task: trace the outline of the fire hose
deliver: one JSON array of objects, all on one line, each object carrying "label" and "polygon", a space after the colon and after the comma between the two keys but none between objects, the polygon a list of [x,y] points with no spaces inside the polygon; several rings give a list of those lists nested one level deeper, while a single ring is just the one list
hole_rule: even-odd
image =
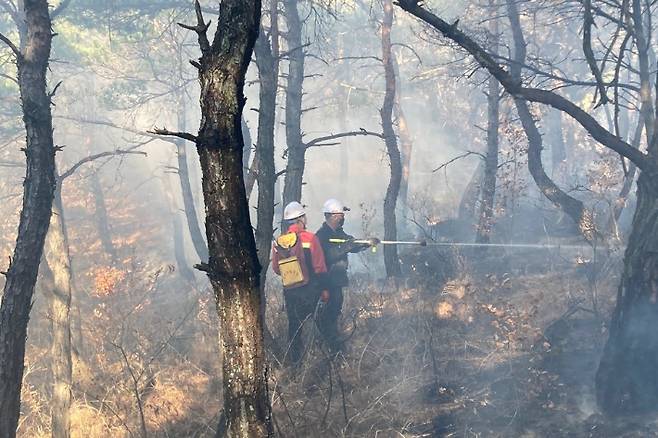
[{"label": "fire hose", "polygon": [[427,242],[426,240],[412,241],[406,241],[370,239],[341,239],[335,238],[328,241],[331,243],[339,244],[350,243],[370,245],[375,252],[377,245],[413,245],[425,247],[431,246],[436,247],[468,247],[501,248],[523,248],[546,249],[590,249],[593,247],[586,245],[581,245],[541,244],[519,243],[480,243],[458,242]]}]

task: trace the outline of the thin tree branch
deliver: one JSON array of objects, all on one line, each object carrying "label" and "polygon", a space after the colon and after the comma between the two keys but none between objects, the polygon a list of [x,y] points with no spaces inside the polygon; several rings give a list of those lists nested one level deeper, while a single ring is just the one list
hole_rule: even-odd
[{"label": "thin tree branch", "polygon": [[584,16],[583,39],[582,45],[584,54],[591,71],[595,78],[598,90],[601,98],[599,102],[595,107],[606,104],[608,100],[601,73],[596,62],[592,48],[591,41],[591,29],[594,22],[591,7],[591,0],[584,0],[583,4],[584,6]]},{"label": "thin tree branch", "polygon": [[352,131],[335,134],[330,135],[316,138],[310,141],[305,143],[306,148],[339,144],[339,143],[324,144],[324,142],[335,139],[353,136],[373,136],[384,139],[384,134],[375,132],[364,130],[366,129],[361,129],[358,131]]},{"label": "thin tree branch", "polygon": [[12,51],[18,59],[22,59],[22,55],[18,47],[7,37],[4,34],[0,33],[0,41],[4,42]]},{"label": "thin tree branch", "polygon": [[165,128],[159,128],[155,127],[152,131],[147,131],[148,133],[163,136],[171,136],[180,138],[195,143],[197,142],[197,137],[191,133],[170,131]]},{"label": "thin tree branch", "polygon": [[[126,150],[120,150],[119,149],[112,151],[107,151],[100,153],[91,155],[84,158],[79,161],[73,165],[66,171],[59,176],[59,180],[62,181],[68,177],[74,174],[78,168],[85,164],[101,158],[112,156],[120,155],[133,154],[147,156],[147,153],[142,151]],[[132,148],[141,147],[141,144]]]},{"label": "thin tree branch", "polygon": [[396,4],[406,11],[432,26],[471,54],[480,65],[488,70],[503,86],[507,92],[513,96],[534,102],[543,103],[566,113],[576,120],[595,140],[632,161],[643,171],[649,171],[658,172],[658,167],[649,159],[648,155],[634,148],[601,126],[594,117],[574,103],[552,91],[534,88],[523,87],[521,81],[515,81],[506,70],[501,67],[488,53],[471,38],[452,25],[425,9],[420,7],[417,0],[398,0]]},{"label": "thin tree branch", "polygon": [[199,46],[201,51],[204,56],[209,54],[211,50],[210,44],[207,35],[207,31],[211,23],[211,20],[205,23],[202,10],[199,1],[195,0],[194,6],[197,19],[197,23],[195,26],[187,25],[182,23],[178,23],[179,26],[186,29],[191,30],[197,33],[198,37]]}]

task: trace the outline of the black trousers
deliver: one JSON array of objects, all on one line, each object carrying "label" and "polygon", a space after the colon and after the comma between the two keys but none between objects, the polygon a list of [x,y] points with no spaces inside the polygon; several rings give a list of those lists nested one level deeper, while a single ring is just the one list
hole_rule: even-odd
[{"label": "black trousers", "polygon": [[286,357],[291,363],[300,363],[304,352],[304,347],[302,337],[302,327],[305,322],[314,323],[314,314],[320,295],[320,291],[311,285],[301,287],[284,291],[284,298],[288,320],[288,334],[289,344]]},{"label": "black trousers", "polygon": [[329,299],[319,320],[320,329],[332,353],[342,350],[342,344],[338,327],[338,320],[342,311],[343,301],[343,289],[340,287],[334,287],[329,290]]}]

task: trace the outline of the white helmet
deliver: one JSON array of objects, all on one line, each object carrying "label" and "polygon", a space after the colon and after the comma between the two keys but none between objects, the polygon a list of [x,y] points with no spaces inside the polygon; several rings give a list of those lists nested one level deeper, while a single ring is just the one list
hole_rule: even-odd
[{"label": "white helmet", "polygon": [[291,220],[296,219],[306,214],[303,207],[299,202],[294,201],[291,202],[285,207],[283,217],[284,220]]},{"label": "white helmet", "polygon": [[350,211],[350,209],[345,206],[338,200],[333,198],[326,201],[323,206],[323,213],[328,214],[343,213],[346,211]]}]

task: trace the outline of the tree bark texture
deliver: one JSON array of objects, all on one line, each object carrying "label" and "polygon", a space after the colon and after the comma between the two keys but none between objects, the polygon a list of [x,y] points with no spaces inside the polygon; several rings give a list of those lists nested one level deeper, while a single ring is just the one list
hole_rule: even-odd
[{"label": "tree bark texture", "polygon": [[17,58],[18,78],[23,110],[23,118],[27,134],[25,154],[27,166],[22,207],[16,244],[12,261],[8,269],[0,310],[0,436],[10,438],[15,436],[20,412],[20,394],[22,382],[27,328],[33,293],[50,218],[55,184],[55,151],[52,132],[51,98],[46,91],[46,78],[52,39],[51,23],[47,0],[25,0],[24,7],[27,31],[25,48]]},{"label": "tree bark texture", "polygon": [[[381,32],[382,58],[385,72],[385,96],[380,113],[383,133],[389,159],[391,174],[384,201],[384,240],[397,240],[396,208],[402,177],[402,165],[400,152],[398,148],[396,135],[393,127],[392,116],[396,91],[396,79],[391,50],[391,32],[393,21],[393,7],[392,0],[384,0],[384,11]],[[400,277],[401,271],[396,245],[385,245],[384,250],[384,258],[387,277]]]},{"label": "tree bark texture", "polygon": [[257,149],[258,171],[257,175],[258,187],[258,197],[257,226],[255,236],[259,261],[262,269],[261,274],[261,285],[265,284],[267,269],[269,264],[273,234],[274,204],[274,189],[276,177],[274,152],[275,154],[275,120],[279,65],[278,56],[278,34],[276,20],[276,14],[272,14],[271,43],[262,30],[255,46],[256,63],[258,67],[260,83],[259,98],[259,113],[257,137]]},{"label": "tree bark texture", "polygon": [[245,102],[243,92],[245,77],[259,29],[261,5],[260,0],[222,0],[220,4],[219,22],[212,44],[208,41],[200,7],[196,1],[199,23],[196,28],[202,53],[199,63],[200,97],[202,119],[196,142],[202,168],[202,185],[206,210],[206,233],[209,250],[209,262],[202,268],[207,270],[215,295],[220,322],[220,343],[223,357],[224,411],[226,415],[228,437],[260,437],[273,435],[272,429],[263,341],[263,322],[260,310],[259,265],[244,184],[243,163],[244,140],[242,136],[241,117]]},{"label": "tree bark texture", "polygon": [[287,163],[284,184],[282,209],[289,203],[293,201],[301,202],[306,148],[303,142],[301,126],[305,55],[302,40],[302,23],[300,19],[298,8],[298,0],[283,0],[284,8],[287,24],[287,35],[289,66],[286,92],[285,119],[287,146]]},{"label": "tree bark texture", "polygon": [[61,194],[61,183],[57,183],[49,229],[46,238],[46,245],[45,258],[53,276],[54,286],[49,295],[50,307],[50,316],[52,321],[53,335],[51,350],[51,363],[53,382],[53,390],[51,402],[51,422],[53,438],[66,438],[70,436],[70,411],[72,396],[71,390],[72,380],[71,306],[72,290],[72,274],[71,263],[63,205]]},{"label": "tree bark texture", "polygon": [[[496,176],[498,168],[499,130],[500,84],[492,75],[488,82],[487,105],[487,150],[485,159],[484,174],[482,187],[479,220],[476,235],[476,243],[489,243],[494,213],[494,206],[496,187]],[[490,49],[492,53],[497,54],[499,42],[498,29],[498,21],[495,17],[490,20]],[[492,11],[492,17],[496,16],[497,12]]]}]

